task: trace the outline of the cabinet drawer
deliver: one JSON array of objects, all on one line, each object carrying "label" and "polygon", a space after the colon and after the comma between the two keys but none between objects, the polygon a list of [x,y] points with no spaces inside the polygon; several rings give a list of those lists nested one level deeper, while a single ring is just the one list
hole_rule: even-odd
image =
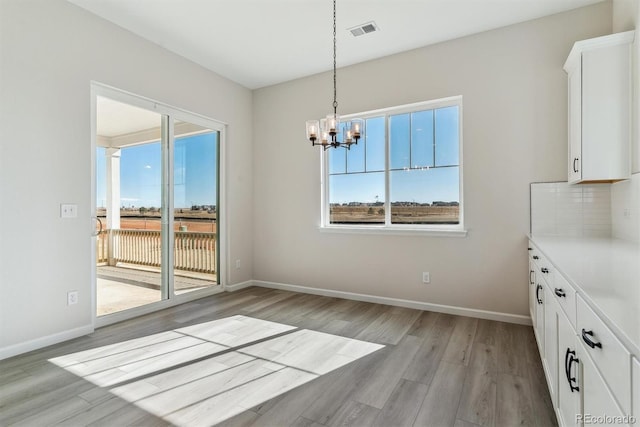
[{"label": "cabinet drawer", "polygon": [[[554,278],[555,270],[550,262],[546,258],[545,256],[538,252],[537,256],[538,258],[534,260],[537,267],[536,272],[536,278],[544,280],[545,283],[553,288],[554,282]],[[538,279],[538,283],[542,283],[542,281]]]},{"label": "cabinet drawer", "polygon": [[538,283],[542,283],[542,279],[548,286],[553,286],[554,281],[553,277],[555,273],[555,270],[547,258],[534,246],[533,247],[530,243],[529,247],[533,249],[529,253],[530,260],[533,261],[531,265],[535,266],[535,276]]},{"label": "cabinet drawer", "polygon": [[589,308],[579,295],[577,301],[577,332],[586,354],[590,356],[625,413],[629,415],[631,404],[631,355],[593,311]]},{"label": "cabinet drawer", "polygon": [[539,262],[541,258],[541,254],[539,250],[534,246],[530,243],[529,246],[530,250],[529,251],[529,258],[531,263],[537,265]]},{"label": "cabinet drawer", "polygon": [[576,327],[576,293],[572,286],[568,282],[560,273],[556,272],[554,280],[555,281],[554,285],[549,287],[553,290],[553,295],[556,299],[574,328]]}]

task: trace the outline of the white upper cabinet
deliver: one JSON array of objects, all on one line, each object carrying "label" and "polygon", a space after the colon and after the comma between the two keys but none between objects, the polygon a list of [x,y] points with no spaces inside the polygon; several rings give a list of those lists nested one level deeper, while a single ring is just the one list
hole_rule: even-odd
[{"label": "white upper cabinet", "polygon": [[634,39],[634,31],[630,31],[581,41],[575,43],[564,66],[568,76],[568,130],[569,144],[568,167],[568,182],[573,183],[614,182],[631,178],[631,153],[632,47]]}]

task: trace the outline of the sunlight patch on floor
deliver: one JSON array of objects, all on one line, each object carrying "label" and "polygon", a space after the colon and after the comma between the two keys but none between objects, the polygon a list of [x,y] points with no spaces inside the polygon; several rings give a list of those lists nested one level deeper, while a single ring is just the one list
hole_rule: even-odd
[{"label": "sunlight patch on floor", "polygon": [[101,387],[109,388],[112,393],[167,421],[180,426],[216,424],[371,353],[385,346],[367,342],[309,330],[300,330],[293,326],[242,316],[233,316],[228,318],[211,321],[50,359],[51,362]]}]

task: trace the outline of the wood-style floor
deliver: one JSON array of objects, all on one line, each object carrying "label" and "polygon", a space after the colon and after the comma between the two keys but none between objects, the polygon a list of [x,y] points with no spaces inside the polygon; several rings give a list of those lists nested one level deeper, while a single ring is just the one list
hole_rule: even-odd
[{"label": "wood-style floor", "polygon": [[259,288],[250,288],[231,293],[224,293],[100,329],[91,335],[0,362],[0,426],[19,425],[118,426],[207,425],[244,426],[476,426],[557,425],[531,327],[389,306]]}]

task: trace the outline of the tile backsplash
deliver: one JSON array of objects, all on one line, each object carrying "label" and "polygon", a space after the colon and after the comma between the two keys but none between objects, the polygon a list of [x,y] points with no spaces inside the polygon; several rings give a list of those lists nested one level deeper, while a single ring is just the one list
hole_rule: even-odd
[{"label": "tile backsplash", "polygon": [[629,240],[640,244],[640,173],[635,173],[630,180],[616,183],[611,186],[612,231],[612,237],[620,239]]},{"label": "tile backsplash", "polygon": [[548,235],[574,237],[612,237],[612,208],[611,185],[607,184],[570,185],[566,182],[555,182],[553,183],[532,183],[530,188],[531,204],[531,234],[536,235]]}]

